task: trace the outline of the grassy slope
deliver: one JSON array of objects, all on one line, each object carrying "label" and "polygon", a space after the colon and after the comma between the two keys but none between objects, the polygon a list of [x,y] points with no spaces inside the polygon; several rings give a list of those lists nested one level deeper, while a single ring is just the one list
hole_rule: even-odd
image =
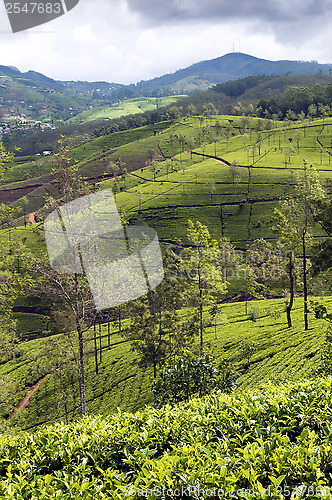
[{"label": "grassy slope", "polygon": [[[146,127],[97,139],[73,151],[73,155],[83,168],[87,168],[86,156],[95,168],[96,152],[106,150],[109,159],[118,155],[122,158],[146,158],[149,148],[156,148],[159,142],[166,157],[173,155],[173,162],[168,161],[168,175],[166,162],[160,161],[155,181],[151,167],[147,167],[138,173],[142,178],[130,174],[119,182],[124,188],[117,196],[117,204],[128,213],[132,221],[139,216],[144,218],[148,224],[156,228],[163,248],[177,237],[186,238],[186,223],[188,218],[197,219],[208,225],[214,237],[220,238],[220,205],[223,204],[223,218],[224,234],[240,247],[248,240],[260,237],[276,238],[270,230],[271,212],[276,202],[254,203],[250,214],[250,204],[244,204],[248,183],[248,168],[239,166],[241,180],[234,183],[228,167],[217,160],[178,152],[181,145],[175,136],[180,134],[197,139],[203,127],[198,118],[168,125],[164,132],[161,128],[155,137],[152,128]],[[261,159],[256,146],[255,157],[257,161],[252,169],[249,200],[282,196],[290,189],[294,179],[294,171],[301,168],[303,155],[320,169],[322,176],[330,176],[330,161],[326,152],[321,153],[317,146],[316,137],[319,133],[322,142],[328,146],[330,124],[323,127],[322,120],[317,120],[304,129],[295,124],[290,127],[279,123],[277,129],[262,132]],[[134,359],[133,355],[123,358],[121,354],[123,349],[130,350],[123,343],[109,351],[105,349],[104,359],[99,378],[93,376],[93,360],[91,355],[88,371],[93,384],[88,389],[91,408],[100,408],[103,413],[112,412],[117,405],[134,410],[151,399],[149,376],[145,377],[132,366]],[[203,146],[205,154],[213,155],[216,146],[218,156],[241,165],[253,162],[253,147],[259,136],[253,129],[259,121],[253,119],[245,136],[239,133],[239,129],[233,128],[229,140],[220,136],[220,143]],[[62,415],[63,410],[60,403],[59,414],[55,409],[60,399],[59,380],[50,378],[43,382],[41,389],[33,398],[28,411],[27,425]],[[260,331],[266,340],[261,341],[263,347],[276,329],[275,321],[266,317],[254,325],[241,315],[236,321],[236,310],[244,305],[227,305],[229,324],[222,327],[222,332],[228,332],[216,351],[222,351],[226,338],[233,338],[232,357],[238,360],[236,340],[241,325],[246,336],[252,325],[254,338]],[[268,377],[280,371],[279,364],[285,351],[274,353],[273,345],[267,345],[266,349],[260,348],[262,359],[255,364],[257,376],[251,370],[242,377],[247,382],[259,380],[267,363],[271,368]],[[307,367],[315,364],[317,357],[309,358],[304,357],[321,341],[320,327],[317,322],[311,336],[307,338],[299,361],[304,366],[298,372],[304,375]],[[275,339],[282,344],[303,333],[300,318],[300,302],[298,301],[296,328],[291,334],[280,324],[280,337]],[[295,359],[300,337],[288,351],[291,361],[283,360],[281,373],[288,373],[291,366],[298,370]],[[37,242],[30,228],[21,228],[16,231],[21,238],[28,234],[28,244],[38,250],[42,249],[42,242]],[[27,377],[14,376],[20,387],[34,382],[43,374],[34,368],[34,372]],[[217,118],[226,129],[228,117],[214,117],[204,122],[212,131]],[[208,183],[212,179],[216,185],[211,199]],[[232,117],[234,127],[241,127],[241,118]],[[106,181],[100,187],[109,187],[113,181]],[[233,291],[242,283],[234,282]],[[4,231],[1,237],[7,238],[9,233]],[[289,151],[289,144],[293,144],[294,151]],[[122,341],[114,335],[115,343]],[[299,152],[296,146],[299,133]],[[7,374],[7,366],[0,368]],[[112,140],[115,151],[110,150]],[[230,317],[234,323],[234,336]],[[202,147],[195,152],[204,152]],[[108,367],[112,366],[111,377]],[[286,147],[286,165],[284,151]]]},{"label": "grassy slope", "polygon": [[[260,157],[258,145],[252,150],[260,135],[255,130],[259,122],[265,126],[266,121],[262,120],[252,119],[245,134],[241,133],[242,119],[238,117],[231,117],[232,121],[231,125],[226,117],[216,116],[201,123],[198,118],[185,120],[174,124],[170,122],[112,134],[92,140],[72,149],[71,156],[78,165],[83,175],[94,176],[102,175],[107,169],[109,162],[120,158],[124,161],[129,172],[143,168],[151,162],[151,157],[162,161],[161,151],[166,157],[172,156],[173,160],[169,172],[174,168],[180,170],[185,169],[184,176],[176,175],[166,177],[166,165],[160,162],[156,178],[165,185],[162,189],[153,188],[160,199],[167,187],[169,200],[180,198],[190,204],[190,197],[200,200],[206,205],[210,198],[208,182],[212,180],[217,185],[209,205],[217,206],[228,201],[239,202],[244,201],[247,191],[248,171],[245,166],[253,163],[252,174],[249,198],[254,199],[258,197],[274,197],[282,195],[286,186],[294,182],[293,171],[303,166],[302,159],[305,155],[309,163],[322,170],[322,176],[330,175],[330,157],[325,150],[321,155],[316,138],[318,134],[327,149],[330,145],[329,130],[331,119],[327,120],[324,130],[322,120],[316,120],[305,128],[300,124],[293,124],[290,129],[286,124],[279,124],[277,129],[261,132]],[[55,165],[53,157],[15,166],[6,174],[6,181],[11,184],[3,187],[7,188],[18,187],[13,184],[25,177],[29,178],[29,183],[43,181],[34,177],[51,173]],[[208,160],[196,155],[191,159],[188,153],[178,154],[182,146],[178,139],[181,135],[197,142],[202,141],[207,144],[204,148],[205,153],[219,156],[230,162],[236,162],[243,166],[238,169],[240,182],[237,178],[234,186],[228,168],[213,159]],[[39,187],[26,194],[29,203],[26,208],[27,212],[36,210],[43,200],[44,188]],[[127,202],[129,192],[118,197],[119,202],[130,208],[135,208]],[[214,127],[217,119],[226,134],[229,129],[229,140]],[[150,197],[145,195],[140,204],[143,209],[151,206]],[[142,182],[136,178],[119,187],[133,187]],[[146,168],[142,177],[152,181],[153,177]],[[217,144],[211,143],[210,133],[217,137]],[[19,204],[20,193],[13,195]],[[194,150],[199,153],[204,152],[202,147]],[[170,187],[169,182],[178,183]]]},{"label": "grassy slope", "polygon": [[[238,175],[234,183],[229,167],[217,160],[187,153],[174,155],[171,166],[169,161],[159,163],[155,183],[152,168],[147,168],[139,174],[146,182],[136,178],[125,182],[126,190],[117,195],[117,204],[134,219],[139,211],[145,221],[155,227],[162,242],[168,242],[180,237],[186,242],[186,225],[188,218],[197,219],[208,225],[214,237],[221,238],[220,206],[223,205],[223,225],[224,235],[236,245],[243,248],[246,242],[262,237],[274,240],[276,236],[271,230],[271,217],[276,198],[281,198],[293,191],[296,171],[303,168],[303,158],[316,167],[322,178],[330,177],[332,170],[330,158],[326,151],[321,152],[316,140],[318,133],[323,144],[329,147],[329,130],[330,124],[325,126],[322,133],[322,121],[316,121],[304,130],[300,125],[286,126],[282,124],[274,130],[261,132],[262,140],[260,147],[260,156],[258,146],[253,147],[259,137],[256,131],[244,135],[238,133],[227,140],[220,136],[218,142],[194,149],[196,153],[215,154],[231,163],[237,162]],[[176,138],[171,146],[169,138],[159,144],[167,157],[176,146]],[[186,123],[177,132],[188,135],[188,129],[192,132]],[[252,164],[249,191],[248,190],[248,165]],[[112,185],[111,180],[101,185],[106,187]],[[211,181],[214,185],[211,197],[210,186]],[[247,196],[250,203],[245,205]],[[296,147],[299,136],[299,149]],[[211,120],[210,127],[216,121]]]},{"label": "grassy slope", "polygon": [[[251,119],[245,134],[241,133],[243,121],[240,117],[214,117],[202,123],[198,118],[188,119],[182,122],[170,122],[104,136],[86,143],[72,150],[73,161],[77,162],[82,173],[99,175],[106,171],[108,163],[119,158],[126,162],[127,168],[131,174],[120,178],[118,185],[120,191],[116,198],[118,206],[127,213],[130,220],[143,219],[157,230],[163,249],[179,237],[186,243],[186,225],[189,218],[200,220],[209,227],[213,237],[220,238],[222,226],[224,236],[228,237],[238,248],[244,248],[247,242],[262,237],[273,240],[277,236],[271,231],[272,213],[277,200],[292,192],[297,171],[303,167],[303,158],[317,167],[322,178],[331,176],[331,156],[317,144],[317,136],[328,149],[331,119],[303,124],[298,123],[292,124],[278,123],[277,129],[256,131],[258,124],[265,126],[266,120]],[[178,139],[181,135],[196,141],[208,142],[211,130],[217,139],[217,143],[207,144],[194,150],[198,154],[192,156],[186,152],[178,154],[181,145]],[[27,213],[39,209],[45,194],[44,187],[39,187],[26,194],[29,203],[25,206],[21,200],[16,201]],[[215,154],[229,162],[238,164],[237,175],[234,180],[228,167],[216,159],[203,157],[202,152],[211,155]],[[42,159],[48,172],[54,165],[54,159]],[[147,164],[151,162],[151,156],[158,160],[155,174]],[[217,119],[226,134],[229,128],[230,138],[226,138],[215,126]],[[102,188],[113,186],[113,180],[98,184]],[[15,168],[28,169],[29,165],[14,168],[8,175],[13,177]],[[247,166],[252,164],[250,182]],[[24,237],[24,230],[20,228],[18,237]],[[161,153],[173,159],[164,161]],[[321,234],[317,227],[315,235]],[[232,119],[232,128],[228,120]]]},{"label": "grassy slope", "polygon": [[124,116],[142,113],[160,108],[161,107],[166,106],[172,103],[176,103],[178,99],[182,99],[186,96],[180,95],[176,95],[172,96],[162,97],[156,98],[137,98],[124,100],[110,106],[102,106],[87,110],[68,120],[67,123],[83,123],[88,121],[92,121],[100,119],[112,119]]},{"label": "grassy slope", "polygon": [[[93,139],[71,150],[71,156],[73,163],[77,164],[83,175],[92,176],[102,175],[107,169],[109,162],[114,161],[119,157],[125,162],[128,171],[144,167],[151,157],[150,151],[154,157],[159,156],[158,143],[167,133],[163,131],[171,126],[173,122],[167,122],[149,126],[140,127],[134,130],[119,132]],[[45,186],[33,187],[33,185],[47,184],[51,179],[52,170],[56,167],[56,159],[53,155],[41,158],[37,161],[29,162],[19,165],[13,165],[6,173],[0,192],[0,199],[7,203],[12,202],[25,208],[26,212],[35,211],[43,205],[45,193]],[[22,200],[22,196],[26,196],[28,202],[25,206]],[[19,187],[24,189],[15,191]]]},{"label": "grassy slope", "polygon": [[[214,326],[206,327],[205,341],[215,355],[228,357],[242,372],[240,379],[241,387],[256,387],[269,380],[296,379],[309,375],[318,365],[323,341],[324,321],[311,318],[309,331],[304,331],[302,314],[303,304],[299,297],[295,303],[293,317],[295,326],[291,329],[287,329],[283,300],[279,299],[249,302],[248,311],[257,310],[259,318],[255,323],[246,316],[244,303],[224,304],[221,316],[218,320],[217,339],[215,339]],[[103,360],[99,367],[99,374],[95,375],[92,333],[86,344],[87,398],[88,412],[106,415],[114,412],[118,407],[126,411],[134,411],[152,402],[151,386],[152,382],[152,369],[139,369],[135,362],[136,355],[130,349],[130,344],[117,334],[117,324],[111,324],[111,349],[108,350],[107,325],[103,325],[102,330]],[[0,376],[10,376],[11,383],[17,384],[17,402],[24,392],[24,387],[33,384],[52,369],[45,358],[37,359],[42,346],[47,346],[50,339],[38,339],[21,343],[21,357],[0,366]],[[11,421],[25,428],[33,427],[37,424],[65,418],[59,375],[48,377],[42,384],[38,392],[31,398],[29,407]],[[69,372],[66,378],[66,388],[70,418],[78,414],[79,405],[78,382],[76,372]],[[246,361],[241,353],[240,345],[242,341],[254,341],[257,345],[257,350],[252,359],[249,369],[244,368]],[[332,298],[327,297],[323,300],[331,311]],[[277,319],[273,319],[272,315],[278,309],[282,315]],[[3,408],[3,413],[10,413],[13,408]],[[210,316],[205,312],[207,321]]]}]

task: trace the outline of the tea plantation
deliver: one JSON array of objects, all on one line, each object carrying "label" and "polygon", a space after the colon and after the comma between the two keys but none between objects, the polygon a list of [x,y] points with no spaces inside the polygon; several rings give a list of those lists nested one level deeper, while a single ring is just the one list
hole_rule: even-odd
[{"label": "tea plantation", "polygon": [[[326,320],[316,319],[313,314],[309,315],[309,330],[305,332],[303,322],[303,301],[300,297],[295,300],[293,315],[293,328],[287,329],[284,299],[252,301],[248,303],[248,314],[245,313],[245,302],[224,304],[217,320],[216,336],[214,324],[208,311],[204,310],[204,318],[209,326],[205,329],[204,340],[206,346],[218,359],[227,358],[238,371],[240,388],[254,388],[270,381],[278,383],[312,376],[319,364],[326,331]],[[41,384],[38,391],[32,396],[28,407],[20,412],[7,423],[12,428],[36,430],[39,425],[65,419],[65,409],[62,389],[58,371],[54,371],[54,358],[57,354],[55,342],[59,342],[60,349],[67,351],[67,369],[63,374],[69,420],[79,417],[79,401],[78,380],[71,343],[75,345],[76,337],[73,333],[70,344],[66,335],[57,335],[50,337],[26,341],[20,344],[19,356],[0,366],[0,376],[11,386],[14,396],[1,407],[2,415],[8,416],[27,392],[26,387],[31,387],[46,375],[50,374]],[[105,416],[116,412],[118,407],[123,411],[136,411],[153,402],[152,384],[153,380],[153,368],[138,368],[137,363],[137,354],[131,350],[131,343],[118,334],[118,322],[112,322],[110,332],[110,346],[108,346],[108,327],[105,323],[101,328],[102,360],[100,364],[98,355],[99,372],[96,376],[93,335],[93,328],[86,336],[85,348],[87,404],[88,414],[98,413]],[[255,343],[255,351],[251,357],[249,367],[242,351],[243,343]],[[332,310],[332,297],[321,298],[328,310]],[[129,328],[129,320],[123,322],[122,329]],[[99,338],[99,327],[96,332]]]},{"label": "tea plantation", "polygon": [[59,424],[39,430],[34,434],[23,434],[17,437],[2,437],[0,456],[0,498],[5,499],[116,499],[130,498],[171,499],[269,498],[274,499],[331,498],[332,470],[331,378],[324,380],[303,381],[278,385],[269,384],[260,389],[236,392],[231,395],[217,394],[176,407],[165,407],[159,410],[148,408],[133,414],[120,412],[109,418],[89,417],[67,426]]},{"label": "tea plantation", "polygon": [[[243,295],[245,280],[232,278],[215,326],[207,307],[204,309],[205,345],[218,358],[227,358],[239,373],[239,387],[230,396],[218,393],[179,406],[156,409],[152,406],[152,368],[138,366],[137,356],[129,341],[119,332],[118,321],[97,325],[98,374],[96,373],[95,343],[93,328],[84,336],[87,418],[79,419],[78,373],[75,364],[76,334],[56,332],[46,310],[32,303],[28,296],[16,300],[14,318],[17,320],[18,345],[15,356],[0,365],[3,396],[0,403],[2,437],[0,438],[0,499],[97,499],[149,498],[332,498],[331,379],[314,378],[322,353],[327,322],[309,315],[309,330],[303,328],[303,301],[299,282],[292,314],[293,328],[286,328],[285,299],[282,298],[284,283],[276,283],[271,295],[277,299],[249,300],[248,303],[234,301],[237,296]],[[322,180],[332,176],[330,131],[332,118],[291,122],[232,116],[194,116],[91,138],[71,149],[72,162],[83,176],[90,177],[96,188],[113,188],[119,212],[129,223],[144,222],[157,230],[163,252],[176,241],[187,246],[187,219],[197,220],[207,225],[213,238],[228,238],[239,251],[259,237],[274,243],[279,236],[273,230],[273,208],[294,191],[297,175],[306,165],[314,164]],[[27,213],[39,211],[50,188],[56,163],[54,156],[18,163],[6,172],[0,194],[26,214],[15,221],[14,226],[0,231],[0,241],[13,245],[21,240],[35,255],[46,251],[42,223],[24,225]],[[319,279],[312,283],[313,299],[323,301],[329,312],[332,310],[332,297]],[[27,408],[14,412],[28,391],[40,383]],[[256,346],[248,361],[242,346],[250,342]],[[318,225],[313,228],[313,240],[319,240],[324,234]],[[130,328],[130,318],[122,321],[122,334]],[[65,358],[66,369],[53,361],[63,356]],[[114,164],[126,167],[112,174]]]}]

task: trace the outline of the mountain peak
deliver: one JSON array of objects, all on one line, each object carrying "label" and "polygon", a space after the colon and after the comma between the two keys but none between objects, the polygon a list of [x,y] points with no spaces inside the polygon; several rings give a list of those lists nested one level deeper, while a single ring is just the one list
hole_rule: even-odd
[{"label": "mountain peak", "polygon": [[189,85],[197,87],[192,90],[201,90],[212,86],[216,84],[251,76],[264,75],[262,74],[280,76],[288,74],[315,74],[319,73],[327,75],[332,68],[332,64],[320,64],[315,61],[306,62],[286,60],[280,61],[271,61],[240,52],[231,52],[214,59],[198,62],[188,67],[166,75],[145,82],[141,82],[140,89],[147,91],[153,91],[165,87],[170,90],[179,92],[188,90]]}]

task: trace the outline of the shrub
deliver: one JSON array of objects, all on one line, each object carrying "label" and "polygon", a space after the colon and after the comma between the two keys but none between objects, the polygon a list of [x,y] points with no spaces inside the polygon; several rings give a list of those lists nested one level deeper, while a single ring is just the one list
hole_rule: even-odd
[{"label": "shrub", "polygon": [[237,374],[231,367],[228,360],[223,359],[219,362],[212,354],[205,352],[198,355],[186,350],[182,355],[173,357],[166,365],[161,372],[155,384],[155,389],[159,405],[161,406],[167,403],[175,403],[188,400],[195,396],[202,396],[210,393],[216,390],[220,390],[224,392],[230,392],[236,384]]},{"label": "shrub", "polygon": [[249,310],[248,317],[251,321],[256,322],[260,317],[260,315],[258,309],[254,309],[250,311]]}]

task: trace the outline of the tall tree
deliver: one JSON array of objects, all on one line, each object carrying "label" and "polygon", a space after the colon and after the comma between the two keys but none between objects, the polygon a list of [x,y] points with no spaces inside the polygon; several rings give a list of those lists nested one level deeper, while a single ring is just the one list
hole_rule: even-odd
[{"label": "tall tree", "polygon": [[[75,336],[73,332],[66,332],[65,334],[53,336],[47,339],[47,342],[43,343],[41,350],[31,353],[31,357],[38,368],[39,373],[38,378],[45,377],[45,375],[53,375],[55,383],[60,385],[59,390],[53,395],[57,408],[57,416],[56,413],[56,408],[52,406],[50,409],[53,418],[62,415],[64,410],[66,424],[69,420],[69,411],[73,408],[76,395],[74,390],[68,390],[66,382],[70,378],[74,378],[75,371],[79,375],[79,368],[77,362],[77,358],[74,345],[76,341],[71,337]],[[61,396],[58,395],[60,391]]]},{"label": "tall tree", "polygon": [[20,207],[11,207],[8,205],[4,204],[0,204],[0,228],[3,229],[8,228],[8,232],[9,242],[11,238],[10,233],[11,235],[11,228],[13,227],[14,223],[15,220],[21,211]]},{"label": "tall tree", "polygon": [[188,219],[188,227],[187,236],[190,246],[182,252],[181,258],[181,262],[187,281],[188,291],[190,291],[190,301],[192,306],[196,309],[199,320],[200,342],[200,349],[203,353],[204,336],[203,309],[220,298],[227,291],[227,285],[224,278],[224,265],[221,247],[216,240],[211,238],[208,228],[198,221],[194,222]]},{"label": "tall tree", "polygon": [[[324,192],[320,181],[316,172],[312,166],[308,167],[305,161],[302,175],[298,176],[296,188],[294,197],[291,197],[282,203],[279,209],[275,209],[274,214],[275,227],[279,232],[281,240],[289,251],[300,257],[302,261],[302,273],[304,306],[304,320],[305,330],[308,330],[308,251],[312,243],[311,232],[313,220],[314,201],[320,199],[324,198]],[[294,256],[290,252],[290,265]]]},{"label": "tall tree", "polygon": [[[95,317],[95,309],[94,304],[87,279],[84,275],[77,272],[70,274],[61,274],[52,268],[44,258],[40,258],[32,257],[32,265],[34,270],[41,276],[40,281],[40,285],[46,292],[55,298],[59,298],[62,302],[63,306],[69,308],[74,318],[75,327],[78,335],[79,369],[80,370],[79,381],[81,405],[81,414],[86,415],[85,378],[83,335],[90,327]],[[59,142],[59,152],[57,156],[57,168],[55,172],[56,179],[55,184],[57,190],[55,194],[49,191],[44,213],[54,210],[58,212],[60,222],[62,219],[60,208],[63,203],[67,203],[81,196],[89,193],[89,187],[78,171],[77,166],[73,164],[69,156],[69,148],[65,146],[63,136]]]},{"label": "tall tree", "polygon": [[217,317],[222,311],[221,307],[217,304],[213,304],[209,311],[210,316],[212,317],[214,321],[215,339],[217,339]]},{"label": "tall tree", "polygon": [[263,239],[257,239],[249,246],[246,254],[248,279],[249,279],[249,287],[252,295],[257,298],[267,297],[272,293],[272,289],[271,285],[282,278],[285,263],[284,262],[285,258],[280,248],[274,248],[271,243]]},{"label": "tall tree", "polygon": [[33,293],[37,294],[38,290],[42,293],[52,296],[54,301],[62,311],[66,310],[72,316],[77,334],[78,342],[79,387],[80,392],[81,412],[82,416],[86,414],[86,400],[84,350],[84,333],[90,329],[96,316],[95,308],[87,278],[83,275],[76,273],[72,275],[62,274],[52,269],[45,258],[39,258],[31,256],[31,269],[40,275],[36,281]]},{"label": "tall tree", "polygon": [[15,327],[16,325],[12,313],[12,307],[19,289],[19,277],[15,268],[15,255],[6,242],[6,244],[2,243],[0,247],[0,363],[10,358],[15,350],[16,344],[16,332]]},{"label": "tall tree", "polygon": [[[17,270],[16,263],[18,254],[21,250],[22,244],[18,243],[11,247],[10,243],[2,242],[0,246],[0,361],[10,358],[15,350],[16,346],[16,337],[15,322],[12,315],[12,307],[16,297],[24,281],[25,276]],[[0,204],[0,225],[10,228],[10,226],[19,211],[17,208],[12,208],[4,204]],[[6,163],[10,162],[13,157],[13,153],[8,153],[0,140],[0,180],[4,174]]]}]

